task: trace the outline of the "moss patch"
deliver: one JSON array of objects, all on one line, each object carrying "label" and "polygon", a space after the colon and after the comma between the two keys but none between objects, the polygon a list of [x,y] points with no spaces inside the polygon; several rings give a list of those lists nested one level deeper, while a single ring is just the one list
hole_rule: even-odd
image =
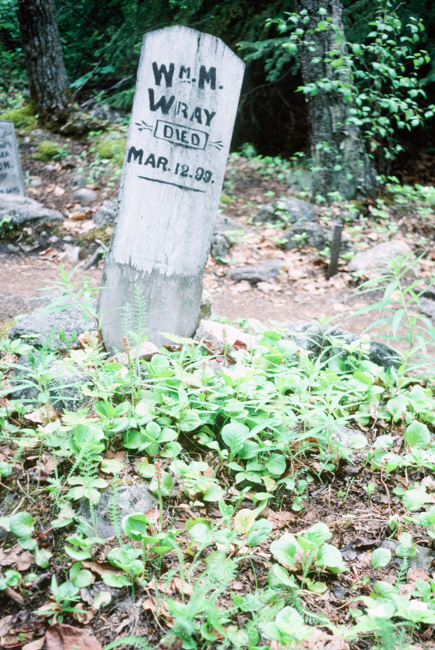
[{"label": "moss patch", "polygon": [[26,129],[31,130],[37,127],[37,123],[36,118],[34,114],[30,105],[26,105],[19,108],[9,110],[4,112],[0,114],[0,120],[8,120],[12,121],[17,129]]},{"label": "moss patch", "polygon": [[66,147],[59,144],[58,142],[48,141],[42,141],[38,144],[37,151],[32,157],[37,160],[46,161],[63,158],[68,155],[68,151]]},{"label": "moss patch", "polygon": [[95,147],[95,152],[101,159],[109,159],[116,165],[122,167],[123,164],[126,146],[126,138],[120,134],[112,133],[109,136],[105,135],[100,137]]}]

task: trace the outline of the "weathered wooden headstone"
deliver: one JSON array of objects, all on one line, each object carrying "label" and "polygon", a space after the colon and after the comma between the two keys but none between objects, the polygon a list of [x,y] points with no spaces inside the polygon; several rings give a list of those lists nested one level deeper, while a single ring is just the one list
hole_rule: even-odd
[{"label": "weathered wooden headstone", "polygon": [[107,349],[122,348],[122,338],[129,328],[125,322],[126,308],[130,315],[130,330],[140,329],[142,324],[133,320],[140,294],[145,299],[147,314],[145,326],[151,341],[162,343],[161,331],[190,336],[194,333],[201,300],[203,273],[210,247],[245,65],[220,39],[182,26],[175,26],[146,34],[144,38],[122,176],[117,219],[108,256],[106,260],[99,300],[103,336]]},{"label": "weathered wooden headstone", "polygon": [[25,196],[25,189],[23,175],[19,156],[13,122],[11,121],[2,120],[0,123],[0,193],[19,195]]}]

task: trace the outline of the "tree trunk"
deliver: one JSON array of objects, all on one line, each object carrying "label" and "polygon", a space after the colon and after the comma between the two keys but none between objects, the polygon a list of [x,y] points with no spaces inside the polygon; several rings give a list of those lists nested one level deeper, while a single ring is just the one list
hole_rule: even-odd
[{"label": "tree trunk", "polygon": [[52,129],[57,130],[68,121],[77,110],[71,95],[65,68],[58,26],[54,0],[18,0],[18,14],[29,85],[31,101],[42,122]]},{"label": "tree trunk", "polygon": [[[352,79],[350,70],[343,65],[334,68],[327,60],[328,54],[335,50],[346,56],[347,50],[342,18],[342,8],[340,0],[295,0],[296,7],[299,12],[305,10],[309,20],[303,27],[304,33],[299,51],[299,59],[304,85],[315,84],[321,80],[327,81],[325,89],[318,86],[318,94],[307,94],[308,121],[310,130],[313,167],[313,195],[319,194],[326,198],[333,192],[339,192],[342,197],[347,200],[360,196],[374,195],[376,187],[376,174],[373,164],[367,155],[359,127],[349,121],[353,107]],[[329,27],[318,29],[319,21],[326,21],[329,16],[336,29]],[[323,9],[327,12],[319,15],[319,9]],[[340,89],[347,88],[346,96]]]}]

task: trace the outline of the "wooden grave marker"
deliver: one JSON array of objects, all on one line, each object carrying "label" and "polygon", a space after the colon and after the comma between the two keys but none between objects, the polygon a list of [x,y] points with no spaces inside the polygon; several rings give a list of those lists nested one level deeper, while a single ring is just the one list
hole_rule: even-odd
[{"label": "wooden grave marker", "polygon": [[25,196],[25,191],[24,180],[18,150],[13,121],[0,120],[0,194],[10,194],[14,195]]},{"label": "wooden grave marker", "polygon": [[98,303],[104,341],[108,350],[120,349],[129,331],[140,331],[144,326],[138,305],[142,296],[146,306],[146,331],[152,341],[161,345],[164,340],[160,333],[169,332],[188,337],[194,334],[201,300],[203,275],[210,247],[215,217],[217,212],[245,65],[220,39],[182,26],[175,26],[148,33],[144,37],[122,175],[117,217],[111,244],[105,265]]}]

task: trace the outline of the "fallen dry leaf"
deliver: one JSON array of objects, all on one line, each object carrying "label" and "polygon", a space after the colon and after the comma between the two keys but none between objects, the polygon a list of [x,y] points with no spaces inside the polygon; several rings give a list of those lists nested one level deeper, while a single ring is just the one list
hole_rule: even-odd
[{"label": "fallen dry leaf", "polygon": [[83,603],[78,603],[74,608],[75,612],[70,612],[73,619],[77,621],[83,625],[87,625],[94,617],[94,613],[92,609],[85,610]]},{"label": "fallen dry leaf", "polygon": [[0,619],[0,639],[10,630],[13,618],[13,615],[9,615]]},{"label": "fallen dry leaf", "polygon": [[44,251],[40,252],[39,255],[40,259],[45,259],[50,261],[56,259],[58,252],[55,248],[51,247],[50,247]]},{"label": "fallen dry leaf", "polygon": [[53,191],[53,194],[58,197],[63,196],[65,193],[65,189],[60,186],[56,185]]},{"label": "fallen dry leaf", "polygon": [[295,521],[296,517],[295,513],[291,512],[284,512],[286,511],[276,512],[270,511],[268,515],[267,519],[272,522],[273,526],[273,530],[278,530],[282,528]]},{"label": "fallen dry leaf", "polygon": [[92,560],[87,561],[83,561],[82,564],[83,567],[89,570],[93,573],[101,577],[104,573],[110,572],[116,574],[120,574],[121,570],[115,568],[108,562],[99,562]]},{"label": "fallen dry leaf", "polygon": [[32,553],[28,551],[23,551],[21,546],[17,544],[5,550],[0,549],[0,566],[9,566],[16,564],[18,571],[23,571],[28,569],[32,565],[34,561],[34,557]]},{"label": "fallen dry leaf", "polygon": [[[157,602],[155,596],[147,599],[142,602],[142,608],[145,610],[149,610],[156,614],[165,618],[169,622],[174,622],[174,619],[170,615],[165,601],[161,599],[159,600],[159,604],[157,609]],[[47,650],[51,650],[48,647]]]},{"label": "fallen dry leaf", "polygon": [[22,650],[41,650],[45,642],[44,636],[39,639],[37,639],[33,641],[22,646]]},{"label": "fallen dry leaf", "polygon": [[57,623],[49,628],[46,632],[45,638],[46,646],[46,650],[78,650],[101,650],[102,646],[94,635],[90,635],[87,631],[67,625]]},{"label": "fallen dry leaf", "polygon": [[69,219],[70,219],[73,221],[82,221],[85,219],[86,215],[87,214],[83,211],[76,211],[69,215]]}]

